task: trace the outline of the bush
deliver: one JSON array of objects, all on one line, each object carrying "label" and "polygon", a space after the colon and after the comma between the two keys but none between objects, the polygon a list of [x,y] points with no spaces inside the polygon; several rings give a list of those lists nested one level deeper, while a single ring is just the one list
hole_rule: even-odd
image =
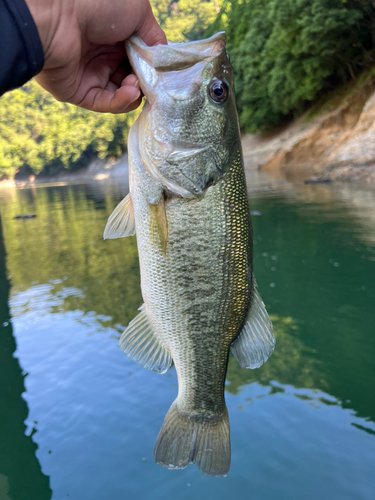
[{"label": "bush", "polygon": [[306,103],[317,99],[324,90],[356,76],[364,67],[373,64],[374,58],[373,33],[375,29],[375,6],[373,1],[356,0],[235,0],[224,3],[218,18],[208,31],[208,35],[220,29],[226,30],[228,37],[228,48],[235,71],[235,81],[238,107],[241,127],[251,132],[272,127],[286,118],[298,114],[306,107]]}]

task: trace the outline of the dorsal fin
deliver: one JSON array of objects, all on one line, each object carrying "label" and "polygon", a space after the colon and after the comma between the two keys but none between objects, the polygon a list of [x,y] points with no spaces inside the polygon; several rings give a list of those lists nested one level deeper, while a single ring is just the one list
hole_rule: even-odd
[{"label": "dorsal fin", "polygon": [[134,213],[132,201],[129,193],[116,207],[108,219],[104,232],[103,237],[105,239],[113,239],[125,237],[135,235],[135,226]]},{"label": "dorsal fin", "polygon": [[253,293],[251,305],[243,328],[239,336],[234,342],[231,347],[234,355],[242,368],[248,368],[252,369],[257,368],[267,361],[274,349],[276,341],[274,336],[272,323],[267,312],[264,304],[257,290],[255,279],[253,276]]}]

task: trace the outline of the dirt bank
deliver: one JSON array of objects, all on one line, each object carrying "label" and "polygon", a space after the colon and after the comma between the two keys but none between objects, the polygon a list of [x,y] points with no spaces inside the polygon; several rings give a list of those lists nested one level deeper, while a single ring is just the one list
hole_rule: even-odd
[{"label": "dirt bank", "polygon": [[243,136],[243,146],[246,169],[260,168],[275,177],[293,181],[363,180],[369,182],[375,182],[375,80],[373,76],[360,86],[335,99],[333,103],[325,106],[326,109],[312,109],[295,122],[283,129],[266,136],[254,135]]}]

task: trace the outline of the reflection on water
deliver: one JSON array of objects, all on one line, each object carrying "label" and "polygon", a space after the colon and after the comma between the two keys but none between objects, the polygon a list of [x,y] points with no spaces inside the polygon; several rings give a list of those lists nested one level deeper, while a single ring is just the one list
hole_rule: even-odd
[{"label": "reflection on water", "polygon": [[[113,322],[125,325],[131,320],[141,302],[137,253],[135,238],[105,242],[102,238],[104,222],[115,206],[117,202],[108,192],[86,191],[87,186],[73,186],[69,187],[42,188],[34,190],[15,191],[13,200],[4,206],[5,217],[13,223],[7,226],[6,243],[8,255],[8,265],[11,275],[14,293],[36,284],[52,284],[57,294],[67,287],[81,289],[81,295],[68,295],[63,303],[66,310],[82,309],[106,316],[111,315]],[[37,218],[28,220],[12,220],[21,213],[35,213]]]},{"label": "reflection on water", "polygon": [[[118,348],[118,336],[142,303],[135,237],[103,242],[102,234],[107,218],[126,191],[128,186],[104,183],[7,191],[0,192],[8,273],[12,286],[10,298],[14,336],[7,312],[8,287],[2,258],[0,319],[6,334],[0,338],[1,388],[12,400],[0,414],[0,498],[65,499],[92,500],[132,498],[156,499],[171,495],[179,499],[205,495],[209,499],[235,492],[260,499],[316,498],[371,499],[375,482],[372,472],[375,455],[375,401],[373,390],[375,380],[374,291],[375,261],[375,193],[367,187],[359,188],[352,185],[271,185],[268,179],[259,175],[248,179],[251,209],[262,215],[254,217],[254,268],[260,291],[274,322],[277,347],[269,361],[258,371],[241,370],[234,358],[230,356],[226,389],[232,430],[232,469],[227,479],[216,482],[201,476],[194,467],[173,474],[154,465],[151,452],[165,414],[176,394],[177,384],[174,367],[164,377],[145,370],[126,358]],[[38,217],[26,221],[14,219],[16,215],[33,213]],[[39,492],[28,497],[21,492],[33,487]],[[14,423],[13,433],[7,431],[7,418]],[[12,463],[22,464],[22,473],[15,467]]]},{"label": "reflection on water", "polygon": [[230,356],[228,368],[226,390],[233,394],[238,394],[241,387],[256,381],[263,385],[269,386],[273,388],[272,382],[277,381],[281,384],[291,384],[297,387],[314,388],[323,386],[319,373],[319,367],[316,359],[310,354],[314,354],[313,350],[306,347],[300,339],[298,335],[298,328],[293,319],[289,317],[281,317],[271,314],[271,318],[274,326],[275,334],[277,341],[277,348],[272,355],[272,363],[268,362],[263,366],[261,370],[242,370],[234,357]]},{"label": "reflection on water", "polygon": [[25,434],[26,426],[24,422],[28,415],[28,408],[21,394],[25,391],[24,382],[25,375],[20,367],[18,359],[13,355],[16,350],[16,344],[13,332],[8,303],[9,295],[9,282],[6,275],[6,263],[1,221],[0,217],[0,500],[27,500],[33,498],[43,500],[51,499],[52,492],[49,486],[49,478],[42,473],[40,465],[35,455],[37,446],[30,435]]}]

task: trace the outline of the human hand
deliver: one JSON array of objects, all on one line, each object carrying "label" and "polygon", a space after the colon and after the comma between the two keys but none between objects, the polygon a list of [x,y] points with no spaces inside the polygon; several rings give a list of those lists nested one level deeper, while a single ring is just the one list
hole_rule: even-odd
[{"label": "human hand", "polygon": [[130,73],[130,66],[127,60],[124,43],[134,32],[149,46],[167,42],[165,35],[155,19],[148,0],[25,0],[37,26],[45,56],[45,62],[42,72],[35,77],[36,81],[59,101],[67,102],[97,112],[122,113],[132,111],[138,107],[142,98],[137,77]]}]

